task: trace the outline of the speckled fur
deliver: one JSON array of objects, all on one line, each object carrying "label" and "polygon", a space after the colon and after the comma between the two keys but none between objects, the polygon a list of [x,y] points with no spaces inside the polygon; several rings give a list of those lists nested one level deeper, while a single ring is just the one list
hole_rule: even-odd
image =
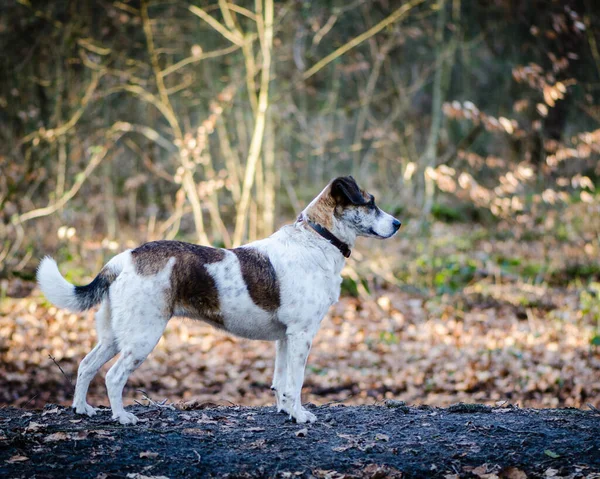
[{"label": "speckled fur", "polygon": [[[97,411],[85,402],[89,383],[101,366],[120,352],[120,357],[108,372],[106,382],[114,419],[123,424],[136,424],[137,418],[123,409],[122,392],[128,377],[145,359],[155,346],[171,316],[186,316],[201,320],[239,336],[276,342],[276,359],[273,383],[279,411],[284,411],[298,422],[313,422],[317,418],[302,407],[300,394],[307,358],[315,335],[328,308],[339,299],[342,269],[345,259],[338,249],[307,225],[306,218],[319,223],[352,248],[357,236],[390,238],[400,226],[400,222],[376,207],[371,195],[361,190],[351,177],[336,178],[302,212],[295,224],[285,226],[268,238],[231,250],[206,247],[171,241],[152,242],[120,254],[107,264],[110,274],[92,291],[85,290],[87,307],[91,301],[102,302],[96,317],[99,344],[85,357],[80,366],[73,405],[77,413],[92,415]],[[76,289],[62,278],[53,260],[46,258],[39,267],[38,280],[51,301],[68,308],[85,303],[77,299]]]}]

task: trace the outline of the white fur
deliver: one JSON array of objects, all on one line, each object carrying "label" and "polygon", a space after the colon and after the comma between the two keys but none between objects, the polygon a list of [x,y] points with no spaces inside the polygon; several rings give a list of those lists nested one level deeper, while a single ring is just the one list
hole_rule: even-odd
[{"label": "white fur", "polygon": [[[227,250],[222,261],[204,265],[217,287],[224,330],[246,338],[276,341],[276,357],[273,383],[279,411],[284,411],[299,422],[314,422],[317,418],[302,407],[300,396],[306,363],[313,339],[328,308],[339,299],[342,270],[345,258],[338,249],[301,221],[281,229],[268,238],[248,244],[268,257],[275,271],[280,290],[280,306],[274,313],[263,310],[253,302],[243,277],[237,255]],[[162,271],[152,277],[137,274],[130,251],[125,251],[106,264],[118,274],[95,317],[99,343],[84,359],[80,365],[73,405],[77,413],[95,415],[95,409],[87,404],[86,396],[89,383],[101,366],[120,352],[120,357],[107,374],[106,382],[114,419],[123,424],[136,424],[137,418],[123,409],[122,392],[129,375],[142,363],[158,342],[171,316],[168,306],[171,273],[176,260],[172,257]],[[400,224],[393,217],[378,210],[350,210],[353,222],[344,222],[344,216],[334,218],[332,232],[352,247],[357,235],[387,237],[394,234]],[[49,299],[58,306],[77,310],[74,287],[61,276],[52,258],[44,258],[38,270],[40,286]],[[176,308],[173,315],[188,315],[189,311]],[[320,194],[327,194],[327,188]]]},{"label": "white fur", "polygon": [[[59,307],[75,312],[79,312],[83,311],[75,295],[75,287],[62,276],[54,259],[48,256],[43,258],[38,267],[36,277],[41,290],[50,302]],[[105,266],[118,274],[123,270],[124,263],[131,251],[127,250],[111,259]]]},{"label": "white fur", "polygon": [[60,273],[56,262],[51,257],[47,256],[42,259],[37,271],[37,278],[40,288],[49,301],[61,308],[67,309],[71,311],[80,311],[74,292],[76,288],[64,279]]}]

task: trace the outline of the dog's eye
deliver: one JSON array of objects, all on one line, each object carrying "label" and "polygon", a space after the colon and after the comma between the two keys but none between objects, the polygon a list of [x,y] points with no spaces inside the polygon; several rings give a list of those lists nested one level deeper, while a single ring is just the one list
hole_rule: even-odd
[{"label": "dog's eye", "polygon": [[367,204],[367,206],[371,207],[371,208],[375,207],[375,200],[374,196],[371,195],[370,200]]}]

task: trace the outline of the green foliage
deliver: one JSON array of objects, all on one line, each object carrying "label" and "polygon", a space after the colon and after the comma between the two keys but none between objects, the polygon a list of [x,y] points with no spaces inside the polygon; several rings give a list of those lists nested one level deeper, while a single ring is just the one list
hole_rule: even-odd
[{"label": "green foliage", "polygon": [[454,204],[452,205],[445,203],[435,203],[432,207],[431,214],[436,220],[448,223],[478,223],[493,224],[497,222],[497,219],[483,209],[470,202],[463,202],[454,200]]},{"label": "green foliage", "polygon": [[548,280],[552,284],[561,284],[570,283],[576,281],[596,281],[600,280],[600,263],[596,262],[588,262],[584,263],[576,261],[566,265],[565,267],[551,271]]},{"label": "green foliage", "polygon": [[[438,294],[450,293],[451,294],[455,293],[463,288],[473,280],[478,267],[476,261],[461,255],[451,255],[447,257],[439,256],[432,257],[427,255],[422,255],[416,260],[416,264],[422,274],[429,282],[429,286],[434,288]],[[415,281],[419,278],[411,278]]]},{"label": "green foliage", "polygon": [[341,289],[341,294],[350,296],[355,298],[359,297],[358,287],[356,281],[349,277],[345,276],[342,278]]},{"label": "green foliage", "polygon": [[431,213],[434,218],[438,220],[450,223],[454,222],[465,221],[467,220],[462,213],[458,208],[442,204],[437,203],[433,205]]},{"label": "green foliage", "polygon": [[380,342],[381,342],[388,345],[392,344],[396,344],[400,341],[399,340],[398,336],[392,331],[382,331],[380,334]]},{"label": "green foliage", "polygon": [[596,324],[596,332],[590,339],[590,344],[593,346],[600,346],[600,282],[593,282],[589,284],[588,288],[580,293],[580,306],[582,314],[588,317],[592,322]]},{"label": "green foliage", "polygon": [[66,280],[73,284],[82,284],[87,276],[88,278],[91,272],[80,266],[74,264],[71,266],[70,264],[69,268],[64,268],[64,276]]}]

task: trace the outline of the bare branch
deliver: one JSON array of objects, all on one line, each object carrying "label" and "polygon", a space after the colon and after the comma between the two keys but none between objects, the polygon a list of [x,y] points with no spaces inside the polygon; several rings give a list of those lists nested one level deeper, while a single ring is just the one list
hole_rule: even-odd
[{"label": "bare branch", "polygon": [[[105,97],[113,93],[121,91],[126,91],[134,94],[155,107],[161,112],[175,133],[179,127],[178,122],[172,110],[158,98],[141,87],[137,85],[128,85],[123,85],[107,90],[104,94]],[[181,131],[178,132],[181,136]]]},{"label": "bare branch", "polygon": [[244,39],[238,34],[229,30],[215,19],[200,8],[194,5],[190,5],[188,8],[191,12],[199,17],[211,26],[215,30],[231,42],[241,47],[244,43]]},{"label": "bare branch", "polygon": [[181,139],[183,136],[180,126],[170,102],[168,94],[164,84],[163,76],[161,74],[157,55],[154,46],[153,36],[147,9],[147,0],[143,0],[141,4],[141,12],[143,27],[147,42],[147,46],[150,57],[154,75],[161,102],[165,110],[168,110],[170,119],[169,122],[174,131],[176,138]]},{"label": "bare branch", "polygon": [[152,141],[167,150],[172,152],[176,152],[178,151],[176,147],[173,143],[162,136],[155,130],[152,128],[144,125],[132,124],[128,122],[119,121],[114,124],[113,129],[125,132],[136,132],[141,134],[151,141]]},{"label": "bare branch", "polygon": [[247,17],[248,18],[254,21],[256,21],[256,17],[257,18],[255,14],[249,10],[234,3],[230,2],[229,1],[227,5],[229,9]]},{"label": "bare branch", "polygon": [[[255,178],[256,167],[260,156],[264,134],[267,112],[269,104],[269,88],[271,69],[271,52],[273,41],[273,0],[265,0],[264,23],[257,22],[259,33],[264,39],[261,45],[263,61],[261,76],[261,83],[254,129],[247,160],[244,181],[240,200],[238,204],[235,228],[233,238],[233,246],[241,245],[246,227],[247,213],[250,202],[250,194]],[[260,4],[261,0],[257,0],[257,13]],[[264,25],[264,30],[260,33],[261,25]]]},{"label": "bare branch", "polygon": [[19,143],[19,146],[37,139],[44,139],[51,142],[63,135],[75,126],[83,114],[90,100],[98,85],[99,81],[103,74],[103,73],[96,71],[92,72],[92,78],[80,103],[81,106],[77,109],[68,121],[53,129],[46,130],[42,128],[31,133],[22,138]]},{"label": "bare branch", "polygon": [[78,192],[87,179],[98,165],[99,165],[120,135],[118,135],[114,138],[111,138],[111,142],[107,145],[99,147],[93,154],[84,171],[77,175],[74,183],[70,190],[65,193],[62,197],[52,204],[45,207],[32,210],[17,217],[13,222],[21,224],[32,219],[52,214],[64,207],[66,203],[72,199]]},{"label": "bare branch", "polygon": [[330,16],[328,20],[324,26],[320,28],[314,36],[312,41],[313,45],[318,45],[325,35],[329,32],[336,22],[339,16],[334,14]]},{"label": "bare branch", "polygon": [[206,59],[213,58],[226,55],[235,51],[239,49],[240,45],[235,44],[231,46],[223,49],[215,50],[204,53],[197,56],[191,56],[184,59],[180,61],[161,71],[160,74],[163,78],[172,73],[189,64],[195,63]]},{"label": "bare branch", "polygon": [[241,36],[241,33],[237,27],[235,23],[231,14],[228,2],[225,0],[218,0],[219,6],[227,27],[229,28],[229,30]]},{"label": "bare branch", "polygon": [[362,34],[356,37],[321,60],[303,74],[302,78],[305,80],[312,76],[324,67],[361,43],[379,32],[389,25],[401,19],[416,6],[424,2],[426,0],[414,0],[405,4],[379,23]]}]

